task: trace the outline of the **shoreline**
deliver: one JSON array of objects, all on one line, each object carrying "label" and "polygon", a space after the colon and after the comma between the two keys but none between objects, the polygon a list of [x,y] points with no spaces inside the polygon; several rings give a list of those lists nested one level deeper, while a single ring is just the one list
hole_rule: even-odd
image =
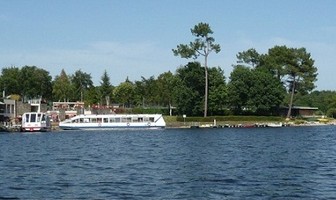
[{"label": "shoreline", "polygon": [[[295,124],[294,122],[258,122],[254,123],[250,122],[234,122],[229,123],[219,122],[217,124],[209,123],[190,122],[186,123],[182,122],[167,122],[165,128],[168,129],[194,129],[217,128],[270,128],[293,127],[302,127],[325,126],[331,126],[336,125],[336,120],[334,120],[327,123],[323,122],[308,122]],[[14,127],[0,127],[0,131],[1,133],[10,132],[23,132],[16,126]],[[50,132],[57,131],[61,131],[63,130],[59,128],[58,123],[53,123]],[[277,125],[275,126],[272,125]]]},{"label": "shoreline", "polygon": [[219,122],[215,124],[211,123],[190,122],[187,123],[181,122],[166,123],[166,128],[255,128],[272,127],[272,125],[281,123],[282,125],[277,127],[294,127],[315,126],[321,126],[332,125],[336,125],[336,120],[332,120],[334,121],[326,122],[306,122],[302,123],[288,122],[276,122],[272,121],[266,122],[245,122],[247,121],[241,122],[227,122],[229,123],[223,122]]}]

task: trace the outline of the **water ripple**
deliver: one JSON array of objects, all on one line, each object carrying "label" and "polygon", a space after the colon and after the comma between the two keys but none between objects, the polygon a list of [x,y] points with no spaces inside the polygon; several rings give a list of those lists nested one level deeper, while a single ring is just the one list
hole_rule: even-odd
[{"label": "water ripple", "polygon": [[336,126],[324,126],[322,127],[289,127],[278,129],[188,129],[184,130],[176,129],[136,131],[119,130],[112,132],[108,131],[66,132],[34,134],[4,134],[0,135],[1,152],[0,157],[0,199],[147,199],[333,199],[336,195],[336,133]]}]

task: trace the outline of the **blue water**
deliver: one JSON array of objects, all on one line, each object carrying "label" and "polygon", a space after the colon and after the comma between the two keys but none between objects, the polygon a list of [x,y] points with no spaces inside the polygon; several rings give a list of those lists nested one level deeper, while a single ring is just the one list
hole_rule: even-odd
[{"label": "blue water", "polygon": [[193,129],[174,129],[130,131],[125,130],[111,131],[65,131],[46,133],[26,133],[0,134],[0,199],[329,199],[336,198],[336,126],[321,126],[315,127],[253,128]]}]

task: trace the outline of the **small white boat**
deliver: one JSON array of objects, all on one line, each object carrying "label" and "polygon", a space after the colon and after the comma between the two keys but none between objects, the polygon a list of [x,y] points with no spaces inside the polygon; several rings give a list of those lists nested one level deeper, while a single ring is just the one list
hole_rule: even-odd
[{"label": "small white boat", "polygon": [[45,113],[39,112],[27,112],[23,114],[22,119],[22,125],[21,127],[22,131],[29,131],[31,132],[36,131],[40,132],[45,131],[50,131],[51,129],[51,124],[49,116]]},{"label": "small white boat", "polygon": [[162,115],[160,114],[113,114],[95,115],[89,114],[91,115],[79,115],[66,120],[59,123],[59,128],[66,130],[82,130],[103,129],[129,128],[165,128],[166,124]]},{"label": "small white boat", "polygon": [[269,123],[268,122],[267,127],[282,127],[283,126],[282,122],[278,123]]}]

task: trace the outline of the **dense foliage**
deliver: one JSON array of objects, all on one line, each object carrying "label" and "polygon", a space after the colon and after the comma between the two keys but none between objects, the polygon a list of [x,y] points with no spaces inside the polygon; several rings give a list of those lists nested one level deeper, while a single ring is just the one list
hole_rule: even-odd
[{"label": "dense foliage", "polygon": [[228,85],[229,104],[234,112],[234,114],[248,114],[269,115],[276,114],[279,107],[283,100],[285,93],[284,89],[279,81],[275,77],[268,73],[264,71],[256,69],[251,69],[245,66],[237,65],[231,74],[230,81]]},{"label": "dense foliage", "polygon": [[208,75],[208,57],[211,52],[215,52],[216,53],[220,52],[220,45],[214,43],[215,39],[211,36],[213,32],[209,24],[205,23],[199,23],[193,27],[191,30],[192,35],[196,37],[194,41],[189,44],[183,44],[177,45],[177,48],[172,50],[175,56],[180,56],[183,58],[192,58],[196,59],[200,56],[204,56],[204,71],[205,73],[204,96],[203,100],[204,104],[204,117],[207,117],[208,103],[209,80]]},{"label": "dense foliage", "polygon": [[16,67],[3,68],[2,73],[0,79],[0,85],[1,91],[4,91],[4,94],[8,95],[15,94],[19,94],[23,100],[30,99],[34,97],[38,97],[46,99],[50,99],[52,95],[52,78],[46,70],[39,68],[35,66],[25,66],[20,69]]},{"label": "dense foliage", "polygon": [[[314,65],[314,61],[304,48],[289,48],[285,46],[275,46],[265,54],[260,54],[254,48],[237,53],[237,62],[227,80],[222,69],[218,67],[203,66],[198,62],[189,62],[181,66],[174,72],[164,72],[157,77],[153,76],[132,82],[128,79],[114,87],[106,70],[102,73],[100,85],[94,87],[91,75],[79,70],[72,74],[68,74],[62,69],[59,74],[53,79],[46,70],[34,66],[12,67],[2,68],[0,79],[0,90],[5,92],[6,96],[11,95],[19,96],[23,99],[36,98],[42,98],[49,102],[54,101],[84,101],[85,105],[99,105],[104,106],[117,104],[124,110],[128,112],[131,107],[136,112],[147,110],[151,112],[162,110],[164,114],[195,116],[201,116],[207,113],[211,116],[246,115],[269,115],[277,116],[280,106],[291,107],[292,105],[318,107],[321,114],[332,116],[336,116],[336,91],[313,91],[317,75],[317,69]],[[192,28],[192,33],[197,39],[189,45],[178,45],[176,50],[173,50],[175,55],[187,58],[192,57],[205,56],[205,62],[210,51],[219,52],[219,45],[213,44],[214,40],[210,35],[212,31],[208,24],[201,23]]]}]

